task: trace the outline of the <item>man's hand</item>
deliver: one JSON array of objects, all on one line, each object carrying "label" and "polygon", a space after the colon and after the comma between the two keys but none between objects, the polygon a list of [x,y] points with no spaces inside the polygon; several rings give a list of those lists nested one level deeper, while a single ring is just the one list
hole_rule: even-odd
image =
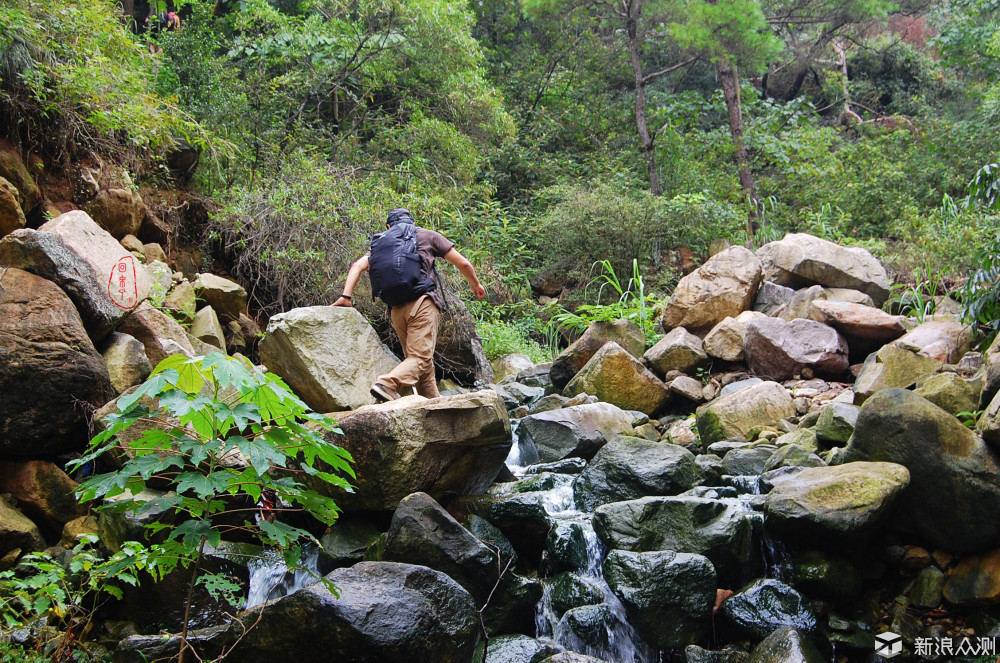
[{"label": "man's hand", "polygon": [[481,284],[477,283],[476,285],[472,286],[472,290],[474,294],[475,294],[477,298],[482,299],[486,296],[486,290]]},{"label": "man's hand", "polygon": [[352,307],[353,305],[351,299],[341,296],[334,302],[329,306],[341,306]]}]

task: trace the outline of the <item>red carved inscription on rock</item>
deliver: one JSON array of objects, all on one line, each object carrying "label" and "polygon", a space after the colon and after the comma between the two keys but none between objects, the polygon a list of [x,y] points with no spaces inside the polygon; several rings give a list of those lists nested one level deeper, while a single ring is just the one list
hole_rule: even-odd
[{"label": "red carved inscription on rock", "polygon": [[108,293],[114,303],[121,308],[129,310],[135,308],[138,302],[136,270],[133,256],[124,256],[118,260],[109,277]]}]

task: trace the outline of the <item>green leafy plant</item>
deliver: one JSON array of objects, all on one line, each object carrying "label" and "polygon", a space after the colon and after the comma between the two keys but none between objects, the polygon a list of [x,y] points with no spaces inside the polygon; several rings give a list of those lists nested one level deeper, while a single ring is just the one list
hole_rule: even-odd
[{"label": "green leafy plant", "polygon": [[[83,501],[104,499],[98,510],[142,515],[159,512],[165,514],[146,526],[152,545],[141,554],[119,561],[118,579],[137,582],[139,569],[158,581],[178,567],[194,566],[185,612],[180,658],[183,662],[193,590],[197,582],[214,595],[233,601],[237,587],[223,578],[199,571],[205,545],[218,546],[227,535],[239,530],[252,532],[264,545],[280,549],[288,566],[295,567],[301,556],[301,542],[316,540],[308,531],[282,522],[280,513],[303,509],[324,524],[333,524],[340,511],[333,500],[306,486],[305,479],[320,480],[350,492],[345,476],[354,477],[349,452],[324,440],[323,431],[339,431],[334,420],[311,411],[277,375],[261,373],[245,362],[215,352],[205,357],[171,356],[161,362],[143,384],[118,400],[118,411],[104,418],[105,430],[92,439],[87,454],[68,465],[71,471],[101,459],[117,463],[118,469],[90,477],[80,485],[77,495]],[[173,490],[150,500],[141,496],[150,483],[172,486]],[[263,496],[272,509],[257,507]]]},{"label": "green leafy plant", "polygon": [[[632,262],[633,274],[627,283],[622,284],[609,261],[605,260],[594,264],[595,269],[599,264],[602,272],[591,281],[586,288],[597,287],[596,303],[580,305],[575,312],[564,310],[551,318],[550,324],[558,330],[569,330],[580,334],[593,322],[626,319],[636,324],[643,332],[648,346],[655,342],[659,336],[655,327],[654,318],[659,302],[646,292],[636,259]],[[608,290],[613,300],[607,304],[599,303]]]},{"label": "green leafy plant", "polygon": [[901,314],[915,318],[922,323],[935,312],[937,304],[935,297],[943,287],[943,279],[939,276],[935,278],[923,275],[918,268],[914,273],[914,284],[898,283],[891,285],[892,299],[898,306]]},{"label": "green leafy plant", "polygon": [[956,416],[966,428],[975,429],[979,418],[986,410],[977,410],[975,411],[962,411],[957,413]]},{"label": "green leafy plant", "polygon": [[975,268],[961,290],[962,318],[966,324],[976,325],[986,336],[985,343],[989,343],[1000,329],[1000,237],[993,237],[974,257]]},{"label": "green leafy plant", "polygon": [[977,203],[988,209],[994,209],[1000,199],[1000,163],[989,163],[979,169],[968,185],[968,196],[964,202],[966,208]]},{"label": "green leafy plant", "polygon": [[[134,574],[122,570],[122,561],[134,556],[141,544],[130,542],[106,561],[96,548],[98,538],[92,535],[81,535],[73,548],[69,562],[64,564],[45,551],[26,554],[14,569],[0,573],[0,617],[7,628],[35,627],[43,625],[48,628],[37,628],[39,646],[49,652],[49,657],[41,660],[59,661],[68,660],[88,660],[85,641],[94,614],[102,603],[111,597],[122,598],[121,584],[134,581]],[[0,661],[29,659],[0,657]],[[44,617],[44,623],[35,622]]]}]

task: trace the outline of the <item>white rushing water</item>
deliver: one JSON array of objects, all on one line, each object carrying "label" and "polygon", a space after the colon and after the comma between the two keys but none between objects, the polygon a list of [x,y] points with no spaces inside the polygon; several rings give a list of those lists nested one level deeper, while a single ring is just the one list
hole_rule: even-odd
[{"label": "white rushing water", "polygon": [[275,551],[265,550],[260,557],[254,558],[247,564],[250,575],[248,597],[243,609],[248,609],[264,603],[269,600],[288,595],[318,580],[322,577],[318,570],[319,551],[314,545],[303,549],[302,567],[290,571],[279,554]]},{"label": "white rushing water", "polygon": [[577,510],[574,503],[572,481],[544,493],[541,503],[546,512],[560,527],[575,525],[582,530],[586,542],[587,566],[577,574],[581,581],[605,597],[603,609],[609,616],[600,627],[601,633],[589,633],[588,642],[583,641],[565,624],[561,624],[552,606],[549,588],[545,589],[542,600],[536,608],[536,638],[547,640],[573,651],[620,663],[655,663],[658,659],[656,652],[642,641],[635,629],[628,623],[625,609],[604,580],[601,567],[606,551],[593,529],[590,515]]}]

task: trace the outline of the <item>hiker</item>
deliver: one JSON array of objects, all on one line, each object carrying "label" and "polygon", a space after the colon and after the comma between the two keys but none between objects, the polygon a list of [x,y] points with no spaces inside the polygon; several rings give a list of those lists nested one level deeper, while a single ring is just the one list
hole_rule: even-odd
[{"label": "hiker", "polygon": [[390,319],[402,345],[405,359],[387,374],[379,376],[370,391],[378,401],[385,402],[399,398],[398,390],[411,385],[422,396],[433,398],[440,396],[436,383],[433,359],[440,315],[444,301],[434,264],[436,258],[443,258],[455,266],[468,281],[474,294],[481,299],[487,295],[472,264],[454,248],[454,244],[435,231],[417,227],[408,209],[398,208],[389,212],[386,223],[387,231],[374,237],[369,252],[352,264],[346,278],[343,293],[331,306],[352,306],[352,295],[356,284],[362,273],[370,270],[373,296],[378,296],[390,306]]},{"label": "hiker", "polygon": [[179,33],[181,32],[181,20],[179,16],[176,12],[171,10],[167,13],[166,18],[166,26],[169,32],[175,30]]}]

